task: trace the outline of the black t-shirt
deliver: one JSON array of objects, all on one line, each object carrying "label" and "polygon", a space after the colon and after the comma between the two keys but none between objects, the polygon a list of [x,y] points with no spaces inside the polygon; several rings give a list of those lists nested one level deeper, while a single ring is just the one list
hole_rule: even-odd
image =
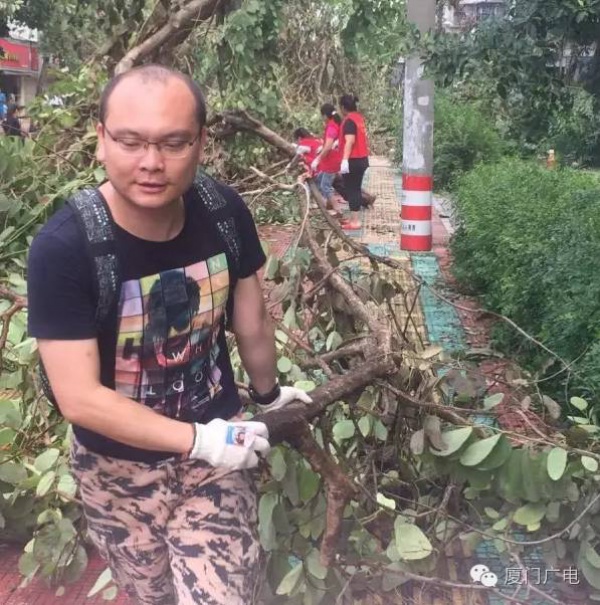
[{"label": "black t-shirt", "polygon": [[[98,338],[102,384],[165,415],[182,421],[206,423],[215,418],[231,419],[241,408],[225,339],[225,314],[231,307],[233,292],[237,279],[251,276],[264,264],[265,258],[252,217],[243,200],[233,189],[220,184],[216,187],[232,206],[241,244],[239,270],[235,271],[228,261],[224,243],[210,224],[204,208],[189,195],[185,196],[185,223],[179,235],[167,242],[153,242],[141,239],[116,226],[115,243],[121,275],[119,301],[99,331],[95,322],[96,306],[94,280],[83,234],[71,209],[66,205],[50,219],[35,238],[30,249],[28,273],[28,316],[30,336],[45,339],[68,340]],[[175,455],[131,447],[75,425],[75,435],[83,445],[96,453],[135,461],[152,462]]]}]

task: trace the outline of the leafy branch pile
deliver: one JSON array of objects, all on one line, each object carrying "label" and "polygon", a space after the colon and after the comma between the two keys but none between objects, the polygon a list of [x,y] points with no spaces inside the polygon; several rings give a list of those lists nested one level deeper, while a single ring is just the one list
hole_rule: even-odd
[{"label": "leafy branch pile", "polygon": [[[280,378],[311,391],[314,404],[255,417],[267,423],[274,443],[288,442],[272,451],[264,477],[259,508],[261,541],[267,554],[264,601],[293,603],[357,602],[371,595],[394,594],[407,580],[439,588],[453,584],[437,576],[436,563],[457,540],[472,549],[477,539],[493,539],[508,561],[518,562],[528,542],[512,533],[515,527],[554,551],[560,561],[578,563],[589,582],[597,587],[598,465],[600,457],[592,423],[594,413],[583,399],[572,400],[584,438],[561,430],[555,413],[547,424],[538,417],[546,402],[528,375],[509,385],[502,401],[486,392],[485,383],[471,381],[472,367],[408,339],[421,283],[407,290],[397,277],[406,265],[375,256],[343,235],[326,211],[313,184],[308,185],[322,212],[311,215],[305,190],[301,188],[295,212],[301,222],[297,241],[285,260],[269,259],[266,278],[272,285],[270,307],[277,322]],[[0,142],[2,232],[0,236],[2,317],[0,426],[0,520],[3,536],[27,543],[19,567],[28,580],[38,575],[54,581],[60,591],[86,567],[85,533],[74,483],[65,464],[70,432],[41,396],[35,385],[36,344],[26,336],[25,251],[35,231],[58,202],[75,189],[103,180],[102,170],[93,163],[93,100],[106,77],[105,64],[119,70],[139,60],[171,60],[204,74],[218,113],[211,122],[210,156],[217,166],[253,191],[282,189],[290,206],[297,186],[282,170],[292,150],[290,144],[252,116],[256,115],[286,133],[295,119],[311,116],[292,104],[283,112],[277,102],[301,103],[317,85],[323,95],[341,85],[329,68],[344,57],[368,55],[370,73],[386,73],[385,56],[394,54],[385,40],[399,41],[403,19],[391,18],[400,3],[377,0],[375,12],[349,0],[327,3],[334,17],[322,29],[332,33],[335,43],[316,46],[322,54],[311,66],[305,37],[285,45],[294,31],[277,20],[281,10],[320,11],[319,3],[184,1],[163,10],[168,3],[98,4],[102,32],[114,34],[89,51],[89,64],[61,77],[55,88],[65,101],[64,107],[51,109],[41,101],[31,111],[40,128],[37,140],[18,149],[5,139]],[[478,423],[473,414],[491,416],[506,409],[522,413],[533,426],[533,434],[517,435]],[[286,73],[277,64],[282,43],[287,53],[300,55],[298,74]],[[116,595],[108,574],[103,574],[94,589],[109,600]],[[205,61],[203,41],[218,37],[219,60]],[[261,160],[252,176],[239,167]],[[240,96],[236,98],[231,82],[243,79]],[[530,596],[516,593],[512,600],[526,604]],[[442,380],[437,374],[443,366],[452,370]],[[173,45],[160,45],[166,30]],[[247,382],[238,362],[237,380]],[[129,27],[134,19],[144,24],[140,29]],[[496,590],[466,585],[465,590]],[[317,23],[297,18],[289,23]],[[372,33],[381,30],[374,44]]]}]

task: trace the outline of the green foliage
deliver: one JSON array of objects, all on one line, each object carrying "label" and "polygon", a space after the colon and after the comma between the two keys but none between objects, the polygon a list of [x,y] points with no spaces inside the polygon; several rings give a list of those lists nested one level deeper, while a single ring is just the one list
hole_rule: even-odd
[{"label": "green foliage", "polygon": [[569,111],[555,112],[552,116],[547,137],[538,146],[543,153],[552,148],[556,150],[558,159],[566,165],[579,166],[600,166],[600,122],[597,99],[582,89],[573,89],[573,102]]},{"label": "green foliage", "polygon": [[[434,161],[434,179],[436,190],[450,190],[457,178],[481,162],[495,162],[506,152],[507,146],[503,141],[487,115],[481,108],[479,103],[472,101],[464,101],[456,96],[440,90],[435,96]],[[396,161],[400,164],[402,160],[402,133],[400,127],[400,135],[396,150]]]},{"label": "green foliage", "polygon": [[[596,388],[599,383],[598,364],[594,369],[592,360],[597,359],[596,341],[600,328],[600,282],[591,278],[595,273],[595,260],[600,252],[600,192],[596,175],[566,169],[551,171],[532,163],[507,159],[493,164],[481,165],[460,180],[456,194],[456,201],[460,224],[452,244],[456,275],[463,286],[481,295],[485,306],[506,315],[569,362],[574,361],[572,384]],[[546,354],[506,326],[497,334],[503,346],[521,353],[524,359],[535,365],[548,361]]]}]

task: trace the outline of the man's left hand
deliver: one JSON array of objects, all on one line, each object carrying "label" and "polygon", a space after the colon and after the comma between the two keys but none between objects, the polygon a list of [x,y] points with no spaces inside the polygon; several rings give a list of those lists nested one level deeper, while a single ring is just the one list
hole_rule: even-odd
[{"label": "man's left hand", "polygon": [[280,390],[280,395],[271,404],[265,405],[257,405],[261,412],[270,412],[282,408],[296,400],[306,403],[312,403],[312,400],[306,392],[298,388],[286,386],[282,386]]}]

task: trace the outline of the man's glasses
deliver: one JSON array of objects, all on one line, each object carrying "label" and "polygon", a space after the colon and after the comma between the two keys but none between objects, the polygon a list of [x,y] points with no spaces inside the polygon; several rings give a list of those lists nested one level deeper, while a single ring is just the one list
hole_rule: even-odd
[{"label": "man's glasses", "polygon": [[139,157],[143,156],[151,145],[156,146],[157,150],[164,158],[174,159],[186,157],[194,144],[200,136],[200,133],[191,140],[177,138],[169,139],[162,141],[154,142],[141,138],[129,135],[115,137],[104,124],[104,130],[123,152],[133,157]]}]

